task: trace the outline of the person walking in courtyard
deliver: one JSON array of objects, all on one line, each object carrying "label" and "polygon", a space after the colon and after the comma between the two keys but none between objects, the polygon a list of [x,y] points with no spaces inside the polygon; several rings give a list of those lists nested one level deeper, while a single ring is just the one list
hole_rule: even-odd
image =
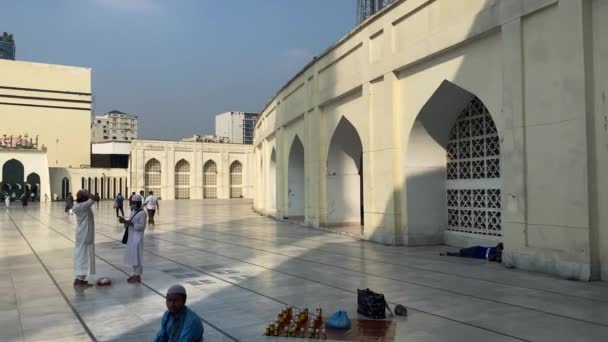
[{"label": "person walking in courtyard", "polygon": [[[128,201],[129,200],[130,211],[134,211],[135,210],[135,206],[133,204],[132,199],[134,195],[135,197],[136,193],[137,192],[132,192],[131,196],[130,194]],[[142,197],[143,199],[143,196]]]},{"label": "person walking in courtyard", "polygon": [[156,335],[155,342],[170,342],[174,341],[185,342],[196,342],[203,341],[204,329],[201,319],[198,315],[186,306],[187,294],[185,288],[180,285],[173,285],[167,290],[166,299],[167,310],[163,315],[160,329]]},{"label": "person walking in courtyard", "polygon": [[65,204],[65,212],[66,212],[68,216],[72,214],[72,210],[74,203],[74,199],[71,192],[69,192],[66,197]]},{"label": "person walking in courtyard", "polygon": [[91,275],[95,275],[95,247],[94,243],[95,233],[95,229],[94,214],[92,208],[95,203],[100,199],[96,196],[90,196],[87,190],[83,189],[77,192],[76,201],[72,209],[77,218],[77,223],[75,237],[74,262],[74,269],[76,277],[74,281],[74,286],[79,287],[85,287],[94,286],[86,281],[87,274]]},{"label": "person walking in courtyard", "polygon": [[157,197],[155,196],[154,195],[153,191],[149,191],[149,195],[146,199],[144,203],[145,204],[148,215],[148,224],[152,225],[156,225],[155,224],[154,218],[156,213],[160,208]]},{"label": "person walking in courtyard", "polygon": [[24,193],[23,195],[22,193],[21,200],[23,208],[27,208],[29,197],[30,196],[26,193]]},{"label": "person walking in courtyard", "polygon": [[128,229],[128,237],[125,250],[124,261],[127,265],[131,265],[133,268],[133,275],[126,280],[130,283],[140,283],[143,270],[143,244],[144,232],[146,224],[146,213],[142,207],[143,198],[139,195],[135,195],[131,198],[136,209],[130,213],[130,217],[128,220],[123,217],[119,217],[119,222],[124,224],[126,229]]},{"label": "person walking in courtyard", "polygon": [[45,193],[44,197],[45,205],[48,201],[48,194]]},{"label": "person walking in courtyard", "polygon": [[10,203],[11,199],[8,193],[7,193],[4,199],[6,208],[9,208],[10,207]]},{"label": "person walking in courtyard", "polygon": [[[123,216],[124,218],[124,211],[123,206],[124,198],[121,193],[118,193],[118,194],[115,199],[115,203],[114,206],[116,210],[116,216],[118,217]],[[121,213],[121,215],[119,215],[119,210]]]}]

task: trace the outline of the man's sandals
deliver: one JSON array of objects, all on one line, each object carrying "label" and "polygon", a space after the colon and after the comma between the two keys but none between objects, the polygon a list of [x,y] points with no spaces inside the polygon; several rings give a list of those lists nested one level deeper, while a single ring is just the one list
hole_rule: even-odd
[{"label": "man's sandals", "polygon": [[74,287],[84,288],[93,287],[94,285],[89,283],[85,280],[75,279],[74,282]]},{"label": "man's sandals", "polygon": [[141,283],[141,277],[138,275],[134,275],[130,277],[127,280],[128,283]]}]

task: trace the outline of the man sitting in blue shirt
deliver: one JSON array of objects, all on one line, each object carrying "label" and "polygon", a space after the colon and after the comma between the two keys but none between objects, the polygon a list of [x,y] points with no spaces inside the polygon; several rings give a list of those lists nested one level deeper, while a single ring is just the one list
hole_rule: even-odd
[{"label": "man sitting in blue shirt", "polygon": [[166,297],[166,304],[168,309],[164,314],[161,323],[161,327],[155,339],[155,342],[202,342],[204,330],[200,317],[185,305],[187,297],[185,288],[180,285],[173,285],[168,289]]},{"label": "man sitting in blue shirt", "polygon": [[468,258],[483,259],[493,261],[502,262],[502,253],[504,246],[502,242],[495,247],[488,247],[476,246],[465,248],[460,249],[460,251],[455,253],[450,252],[444,253],[440,253],[440,255],[445,256],[455,256]]}]

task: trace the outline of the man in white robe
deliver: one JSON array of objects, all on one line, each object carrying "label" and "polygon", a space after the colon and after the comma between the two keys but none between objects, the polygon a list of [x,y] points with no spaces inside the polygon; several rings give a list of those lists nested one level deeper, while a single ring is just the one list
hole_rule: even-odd
[{"label": "man in white robe", "polygon": [[140,283],[143,270],[144,231],[145,229],[147,216],[142,207],[143,197],[137,194],[132,196],[132,204],[134,208],[131,212],[128,220],[121,217],[119,221],[125,225],[126,229],[128,229],[128,237],[125,250],[124,263],[133,267],[133,275],[126,280],[130,283]]},{"label": "man in white robe", "polygon": [[74,286],[86,287],[93,286],[86,281],[86,276],[95,274],[95,247],[94,243],[95,231],[94,215],[92,209],[92,207],[98,199],[94,196],[91,198],[87,190],[81,189],[77,194],[76,204],[75,202],[72,209],[76,215],[77,223],[75,237],[74,262],[74,269],[76,277],[74,282]]}]

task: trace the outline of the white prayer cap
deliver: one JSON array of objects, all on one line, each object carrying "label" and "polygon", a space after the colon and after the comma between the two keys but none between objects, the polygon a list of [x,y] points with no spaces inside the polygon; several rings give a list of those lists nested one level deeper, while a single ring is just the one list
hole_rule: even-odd
[{"label": "white prayer cap", "polygon": [[167,294],[167,295],[174,294],[181,294],[186,296],[186,290],[182,285],[176,284],[177,285],[173,285],[168,289]]},{"label": "white prayer cap", "polygon": [[133,195],[131,199],[134,202],[142,202],[143,200],[142,196],[138,194],[134,195]]}]

